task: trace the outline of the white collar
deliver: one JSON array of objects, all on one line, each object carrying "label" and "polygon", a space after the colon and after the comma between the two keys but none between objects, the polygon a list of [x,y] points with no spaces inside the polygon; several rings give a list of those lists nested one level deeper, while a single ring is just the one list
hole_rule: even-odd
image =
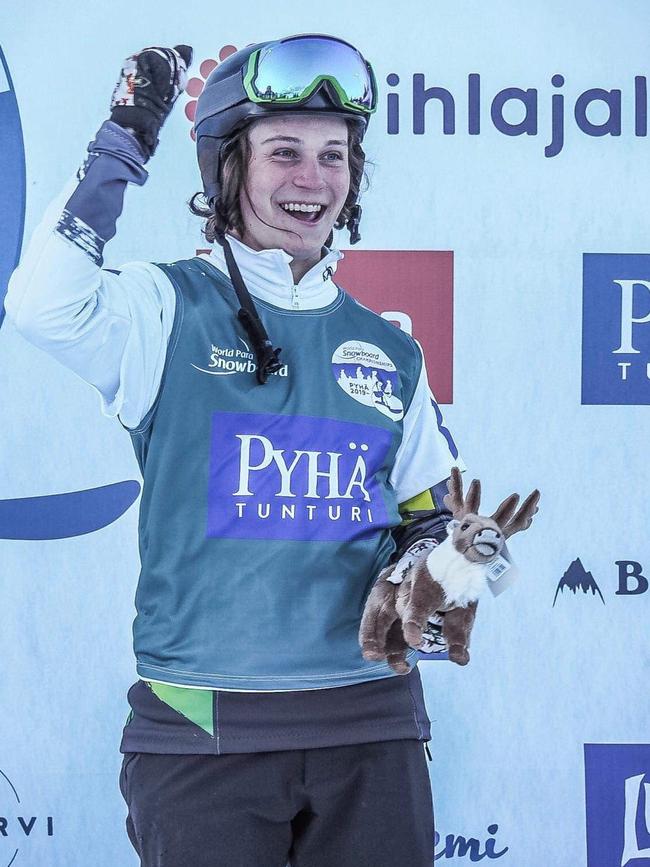
[{"label": "white collar", "polygon": [[[343,253],[335,248],[322,248],[328,252],[295,285],[289,264],[293,257],[282,249],[269,249],[255,251],[228,233],[228,240],[245,284],[253,296],[276,306],[290,310],[306,310],[324,307],[333,302],[339,292],[331,278],[336,270],[338,261],[343,258]],[[201,255],[228,277],[228,271],[222,246],[216,243],[210,253]]]}]

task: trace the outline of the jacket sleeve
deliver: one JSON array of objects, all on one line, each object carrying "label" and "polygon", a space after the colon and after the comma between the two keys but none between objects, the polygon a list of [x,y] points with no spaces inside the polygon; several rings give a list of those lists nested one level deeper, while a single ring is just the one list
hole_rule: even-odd
[{"label": "jacket sleeve", "polygon": [[136,427],[153,402],[159,386],[174,315],[175,297],[173,288],[161,269],[146,263],[131,263],[116,271],[102,268],[104,244],[114,236],[128,182],[141,185],[147,180],[144,157],[133,135],[107,120],[88,147],[88,159],[58,197],[51,203],[11,278],[5,300],[6,316],[24,337],[88,382],[100,395],[103,414],[119,417],[127,427]]},{"label": "jacket sleeve", "polygon": [[446,426],[440,409],[428,386],[426,367],[421,349],[417,346],[422,360],[416,389],[404,419],[402,439],[389,480],[396,494],[398,503],[402,504],[419,494],[433,487],[450,476],[452,467],[457,465],[462,472],[466,467],[450,432]]}]

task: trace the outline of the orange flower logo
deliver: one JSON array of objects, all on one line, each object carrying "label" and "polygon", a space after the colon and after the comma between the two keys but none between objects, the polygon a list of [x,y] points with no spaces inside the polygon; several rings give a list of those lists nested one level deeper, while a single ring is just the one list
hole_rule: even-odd
[{"label": "orange flower logo", "polygon": [[[192,98],[185,106],[185,114],[189,121],[193,124],[196,112],[197,102],[198,98],[202,92],[206,81],[211,72],[222,62],[229,56],[237,51],[236,47],[232,45],[227,45],[220,48],[218,61],[211,58],[202,61],[199,67],[200,77],[193,77],[189,79],[186,89],[186,93]],[[193,125],[189,133],[194,141],[196,138]]]}]

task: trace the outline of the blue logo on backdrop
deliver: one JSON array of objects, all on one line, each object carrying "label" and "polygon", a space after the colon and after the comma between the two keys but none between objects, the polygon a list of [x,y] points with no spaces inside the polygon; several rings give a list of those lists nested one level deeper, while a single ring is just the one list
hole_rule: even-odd
[{"label": "blue logo on backdrop", "polygon": [[137,481],[131,480],[85,490],[33,497],[0,500],[0,539],[19,540],[48,540],[68,538],[88,534],[111,524],[124,514],[136,499],[141,488]]},{"label": "blue logo on backdrop", "polygon": [[[580,590],[583,596],[599,596],[603,604],[606,604],[599,586],[591,572],[586,570],[580,559],[576,558],[567,569],[558,583],[553,602],[554,608],[559,596],[568,596],[570,592],[575,598]],[[614,595],[621,596],[639,596],[645,594],[650,587],[649,579],[643,574],[644,567],[640,562],[629,559],[614,561],[617,572],[617,588]]]},{"label": "blue logo on backdrop", "polygon": [[[444,135],[456,135],[457,102],[462,105],[461,109],[469,135],[480,135],[485,103],[489,101],[489,113],[492,126],[504,136],[538,136],[538,121],[539,93],[537,88],[505,87],[486,101],[479,73],[472,73],[467,76],[467,87],[461,102],[449,89],[435,85],[430,87],[423,73],[415,73],[410,77],[410,121],[413,134],[422,136],[427,130],[427,104],[431,101],[438,102],[437,108],[429,110],[436,117],[428,123],[436,123]],[[648,131],[647,80],[645,76],[635,76],[633,88],[622,89],[589,88],[571,99],[576,127],[589,137],[618,136],[631,130],[622,118],[634,117],[634,136],[646,138]],[[548,142],[544,148],[544,156],[555,157],[563,150],[565,135],[565,95],[562,90],[566,82],[563,75],[555,74],[549,79],[553,89],[544,99],[550,103],[550,129],[546,135]],[[400,105],[403,94],[398,91],[388,91],[386,98],[387,134],[399,135],[403,113]],[[392,71],[385,77],[389,88],[398,88],[401,77]]]},{"label": "blue logo on backdrop", "polygon": [[614,562],[618,569],[618,588],[615,595],[626,596],[635,596],[643,594],[648,591],[649,585],[648,579],[643,574],[643,567],[640,562],[631,560],[620,560]]},{"label": "blue logo on backdrop", "polygon": [[24,843],[26,838],[33,839],[39,837],[51,838],[54,834],[54,824],[52,816],[38,816],[28,815],[23,807],[15,785],[1,769],[0,771],[0,839],[9,845],[0,849],[0,867],[10,867],[15,864],[20,851],[25,848]]},{"label": "blue logo on backdrop", "polygon": [[[90,533],[113,522],[127,510],[138,496],[140,487],[137,481],[126,481],[93,489],[46,496],[0,500],[0,539],[25,540],[59,539]],[[18,106],[10,74],[3,52],[0,47],[0,177],[0,326],[4,318],[4,300],[9,279],[19,260],[23,234],[25,210],[25,161],[24,146]]]},{"label": "blue logo on backdrop", "polygon": [[0,47],[0,153],[3,157],[0,161],[0,326],[4,317],[4,309],[3,302],[9,278],[18,262],[22,240],[25,214],[25,163],[23,139],[17,102],[7,64]]},{"label": "blue logo on backdrop", "polygon": [[592,596],[598,595],[604,605],[605,602],[599,587],[591,572],[586,570],[581,562],[580,558],[576,558],[570,565],[560,580],[558,584],[553,602],[553,608],[559,594],[564,594],[565,589],[570,592],[575,596],[578,590],[581,590],[586,596],[590,591]]},{"label": "blue logo on backdrop", "polygon": [[490,836],[483,841],[472,837],[467,838],[459,835],[447,834],[443,840],[437,830],[434,835],[434,844],[435,850],[434,861],[461,858],[468,856],[470,862],[478,862],[486,858],[495,860],[504,856],[509,850],[508,845],[498,848],[496,837],[499,827],[496,823],[488,826],[487,831]]},{"label": "blue logo on backdrop", "polygon": [[650,745],[622,745],[584,744],[585,770],[587,845],[587,867],[650,867]]},{"label": "blue logo on backdrop", "polygon": [[585,254],[583,263],[582,404],[650,404],[650,254]]}]

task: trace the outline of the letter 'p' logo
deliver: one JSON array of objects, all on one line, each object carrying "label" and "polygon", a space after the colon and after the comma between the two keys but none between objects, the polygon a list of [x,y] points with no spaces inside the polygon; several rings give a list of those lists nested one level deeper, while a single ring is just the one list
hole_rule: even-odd
[{"label": "letter 'p' logo", "polygon": [[583,261],[582,383],[582,404],[650,404],[650,254],[585,254]]}]

